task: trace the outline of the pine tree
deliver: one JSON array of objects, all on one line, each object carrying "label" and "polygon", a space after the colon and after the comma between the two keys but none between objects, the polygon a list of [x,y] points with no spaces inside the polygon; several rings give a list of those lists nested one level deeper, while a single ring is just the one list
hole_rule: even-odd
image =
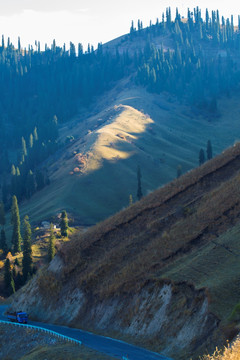
[{"label": "pine tree", "polygon": [[208,30],[209,26],[209,13],[207,8],[206,10],[206,30]]},{"label": "pine tree", "polygon": [[50,229],[50,234],[48,248],[48,260],[50,263],[53,258],[54,258],[55,254],[55,238],[53,230],[53,224],[51,224]]},{"label": "pine tree", "polygon": [[80,43],[78,43],[78,57],[80,58],[83,54],[83,45]]},{"label": "pine tree", "polygon": [[5,262],[4,269],[4,285],[7,295],[10,295],[14,293],[15,291],[15,285],[13,280],[13,276],[12,276],[10,260],[7,258]]},{"label": "pine tree", "polygon": [[24,228],[23,247],[23,253],[22,266],[23,278],[24,282],[26,282],[28,278],[28,277],[32,275],[32,266],[33,262],[32,257],[31,238],[31,234],[32,234],[28,216],[25,216],[24,221]]},{"label": "pine tree", "polygon": [[4,254],[7,254],[8,248],[6,240],[5,230],[3,229],[1,230],[0,243],[0,249],[2,249]]},{"label": "pine tree", "polygon": [[212,159],[212,145],[210,140],[208,140],[207,145],[207,158],[208,160]]},{"label": "pine tree", "polygon": [[22,139],[22,156],[24,159],[27,155],[26,141],[25,140],[23,136]]},{"label": "pine tree", "polygon": [[29,148],[32,149],[33,147],[33,143],[34,139],[33,141],[33,136],[34,135],[30,134],[29,139]]},{"label": "pine tree", "polygon": [[35,126],[33,134],[34,138],[34,141],[38,141],[38,134],[37,129]]},{"label": "pine tree", "polygon": [[12,198],[11,218],[11,223],[13,227],[12,237],[13,251],[15,253],[20,252],[21,250],[21,239],[22,241],[20,230],[20,221],[19,210],[18,206],[17,197],[14,195]]},{"label": "pine tree", "polygon": [[137,179],[138,183],[137,192],[137,197],[139,201],[141,199],[143,195],[142,193],[141,180],[142,174],[141,176],[141,171],[140,166],[138,166],[137,171]]},{"label": "pine tree", "polygon": [[204,150],[202,149],[200,149],[199,154],[199,165],[202,165],[205,161],[205,157]]},{"label": "pine tree", "polygon": [[61,216],[60,229],[61,227],[61,235],[63,236],[67,236],[68,234],[68,219],[67,214],[65,210],[63,210]]},{"label": "pine tree", "polygon": [[20,37],[18,37],[18,50],[20,53],[21,49],[21,44]]},{"label": "pine tree", "polygon": [[130,34],[133,34],[136,30],[134,26],[134,24],[133,19],[131,23]]}]

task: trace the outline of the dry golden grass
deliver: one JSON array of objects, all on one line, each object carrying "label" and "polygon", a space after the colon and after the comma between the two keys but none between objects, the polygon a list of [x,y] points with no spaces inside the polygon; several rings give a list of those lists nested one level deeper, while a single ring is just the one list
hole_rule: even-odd
[{"label": "dry golden grass", "polygon": [[213,355],[205,355],[200,359],[203,360],[239,360],[240,358],[240,338],[238,338],[231,344],[230,344],[222,350],[220,350],[216,349]]},{"label": "dry golden grass", "polygon": [[[96,226],[67,245],[61,252],[66,267],[64,271],[66,275],[78,266],[78,286],[87,281],[89,287],[94,283],[99,284],[94,290],[102,292],[107,290],[116,291],[122,286],[137,277],[147,278],[145,274],[150,274],[163,266],[180,251],[185,251],[200,240],[204,243],[205,233],[212,233],[208,240],[227,229],[229,222],[236,221],[240,213],[239,196],[239,176],[238,171],[240,163],[240,143],[213,160],[185,175],[151,194],[139,202]],[[104,286],[106,282],[109,286]]]},{"label": "dry golden grass", "polygon": [[116,114],[113,114],[117,117],[111,123],[104,126],[97,130],[96,135],[94,133],[94,138],[96,137],[86,168],[87,171],[94,171],[100,168],[105,160],[114,162],[131,157],[136,150],[134,144],[138,137],[146,131],[147,126],[154,121],[147,116],[133,108],[129,106],[120,105],[120,106],[115,107]]},{"label": "dry golden grass", "polygon": [[41,271],[38,276],[37,279],[38,286],[39,290],[40,293],[44,293],[45,294],[47,290],[48,297],[46,298],[56,298],[61,290],[62,284],[50,273],[46,274],[45,272]]}]

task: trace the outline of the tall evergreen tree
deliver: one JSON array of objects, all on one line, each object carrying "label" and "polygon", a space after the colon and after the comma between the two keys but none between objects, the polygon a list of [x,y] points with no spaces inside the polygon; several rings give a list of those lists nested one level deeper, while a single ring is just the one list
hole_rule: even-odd
[{"label": "tall evergreen tree", "polygon": [[212,145],[210,140],[208,140],[207,145],[207,158],[208,160],[212,159]]},{"label": "tall evergreen tree", "polygon": [[35,126],[33,134],[34,138],[34,141],[38,141],[38,134],[37,129]]},{"label": "tall evergreen tree", "polygon": [[137,171],[137,197],[139,201],[141,199],[143,195],[142,193],[141,178],[142,177],[141,172],[140,166],[138,166]]},{"label": "tall evergreen tree", "polygon": [[33,136],[34,135],[30,134],[29,139],[29,148],[32,149],[34,140],[33,141]]},{"label": "tall evergreen tree", "polygon": [[54,258],[55,254],[55,238],[53,230],[53,224],[51,224],[50,229],[50,234],[48,248],[48,260],[50,263],[53,258]]},{"label": "tall evergreen tree", "polygon": [[22,154],[23,158],[27,156],[27,153],[26,142],[23,136],[22,138]]},{"label": "tall evergreen tree", "polygon": [[68,236],[68,219],[67,214],[65,210],[63,210],[61,216],[60,226],[61,230],[61,235],[64,236]]},{"label": "tall evergreen tree", "polygon": [[22,241],[20,230],[20,221],[19,210],[18,206],[17,197],[14,195],[12,198],[11,218],[11,223],[13,227],[12,237],[13,251],[15,253],[20,252],[21,250],[21,239]]},{"label": "tall evergreen tree", "polygon": [[33,271],[32,266],[33,262],[32,257],[32,253],[31,236],[32,232],[31,231],[31,227],[29,221],[29,217],[25,215],[24,222],[24,228],[23,247],[23,256],[22,265],[23,279],[25,283],[30,275],[31,276]]},{"label": "tall evergreen tree", "polygon": [[15,287],[12,274],[10,260],[7,258],[5,262],[4,269],[4,284],[5,290],[6,292],[9,296],[15,292]]}]

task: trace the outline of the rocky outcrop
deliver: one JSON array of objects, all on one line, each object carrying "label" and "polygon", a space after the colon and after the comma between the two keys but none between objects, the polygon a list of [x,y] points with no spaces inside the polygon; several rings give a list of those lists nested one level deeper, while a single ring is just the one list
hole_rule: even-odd
[{"label": "rocky outcrop", "polygon": [[[38,275],[15,297],[12,306],[28,312],[33,319],[75,326],[107,335],[127,339],[152,348],[166,355],[181,359],[186,353],[192,355],[201,351],[202,347],[210,344],[218,325],[218,319],[209,312],[208,305],[208,300],[204,290],[196,290],[193,286],[186,283],[175,284],[169,281],[156,282],[152,281],[145,284],[140,291],[119,294],[106,298],[101,298],[78,288],[74,288],[70,280],[62,284],[59,279],[62,267],[60,257],[57,255],[47,270]],[[44,290],[41,286],[46,286]]]}]

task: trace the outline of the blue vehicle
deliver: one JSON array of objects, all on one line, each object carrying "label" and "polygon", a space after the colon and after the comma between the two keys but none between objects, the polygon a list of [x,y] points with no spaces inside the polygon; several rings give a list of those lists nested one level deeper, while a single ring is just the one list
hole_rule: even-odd
[{"label": "blue vehicle", "polygon": [[28,320],[28,314],[25,312],[20,311],[18,312],[7,312],[7,319],[12,322],[23,323],[23,324],[27,324]]}]

